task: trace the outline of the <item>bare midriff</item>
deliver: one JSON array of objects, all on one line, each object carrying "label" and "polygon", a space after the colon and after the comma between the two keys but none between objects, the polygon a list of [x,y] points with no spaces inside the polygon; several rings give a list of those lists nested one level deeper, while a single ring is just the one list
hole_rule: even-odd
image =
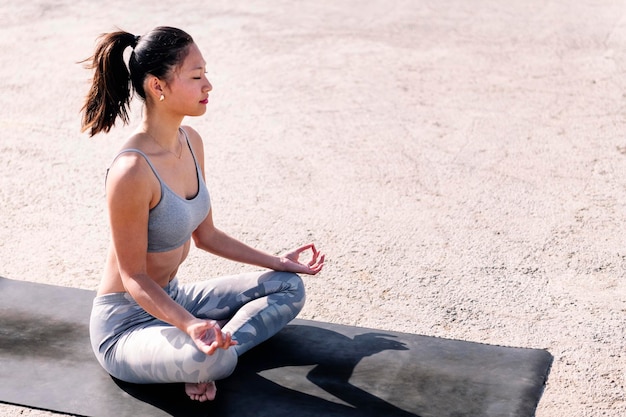
[{"label": "bare midriff", "polygon": [[[179,267],[184,262],[189,252],[190,244],[189,240],[185,244],[175,249],[165,252],[146,253],[146,274],[161,287],[164,287],[175,277]],[[109,250],[105,267],[103,279],[98,290],[98,295],[102,295],[112,293],[127,292],[122,281],[116,255],[112,246]]]}]

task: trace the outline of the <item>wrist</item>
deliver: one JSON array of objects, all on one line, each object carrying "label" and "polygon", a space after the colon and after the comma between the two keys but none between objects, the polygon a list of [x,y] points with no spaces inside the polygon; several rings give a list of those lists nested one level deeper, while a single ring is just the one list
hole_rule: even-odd
[{"label": "wrist", "polygon": [[275,256],[274,258],[272,269],[276,271],[284,271],[285,269],[285,258],[281,256]]},{"label": "wrist", "polygon": [[178,328],[189,335],[193,337],[194,330],[197,326],[197,323],[198,319],[194,316],[190,314],[191,318],[185,319],[181,326]]}]

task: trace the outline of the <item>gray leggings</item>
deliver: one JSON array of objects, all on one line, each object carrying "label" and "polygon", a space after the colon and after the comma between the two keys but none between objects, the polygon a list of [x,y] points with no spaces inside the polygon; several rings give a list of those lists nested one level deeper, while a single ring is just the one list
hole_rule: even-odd
[{"label": "gray leggings", "polygon": [[90,322],[90,336],[93,349],[99,362],[109,374],[121,380],[134,383],[165,383],[180,382],[195,383],[219,380],[229,376],[234,370],[240,355],[277,333],[301,311],[305,300],[304,286],[300,277],[292,273],[270,271],[249,273],[212,279],[204,282],[179,285],[176,277],[164,289],[170,297],[197,317],[215,320],[223,324],[223,332],[230,332],[238,344],[226,350],[220,348],[212,355],[207,355],[200,351],[188,335],[177,328],[155,318],[145,312],[128,293],[116,293],[99,296],[94,299]]}]

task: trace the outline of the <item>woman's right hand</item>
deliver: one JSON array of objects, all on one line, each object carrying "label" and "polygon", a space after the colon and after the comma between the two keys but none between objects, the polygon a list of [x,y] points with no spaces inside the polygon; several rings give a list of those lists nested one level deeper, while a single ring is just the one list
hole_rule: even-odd
[{"label": "woman's right hand", "polygon": [[231,334],[222,332],[220,326],[213,320],[208,320],[196,319],[187,328],[187,332],[199,349],[207,355],[212,355],[218,348],[226,349],[237,344],[237,342],[233,340]]}]

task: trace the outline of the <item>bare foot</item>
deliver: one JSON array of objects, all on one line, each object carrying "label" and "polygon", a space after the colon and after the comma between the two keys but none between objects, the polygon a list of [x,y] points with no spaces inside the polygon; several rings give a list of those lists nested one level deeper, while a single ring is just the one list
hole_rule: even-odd
[{"label": "bare foot", "polygon": [[193,400],[201,402],[210,401],[214,399],[216,395],[216,385],[212,380],[211,382],[201,383],[185,383],[185,391],[188,396]]}]

